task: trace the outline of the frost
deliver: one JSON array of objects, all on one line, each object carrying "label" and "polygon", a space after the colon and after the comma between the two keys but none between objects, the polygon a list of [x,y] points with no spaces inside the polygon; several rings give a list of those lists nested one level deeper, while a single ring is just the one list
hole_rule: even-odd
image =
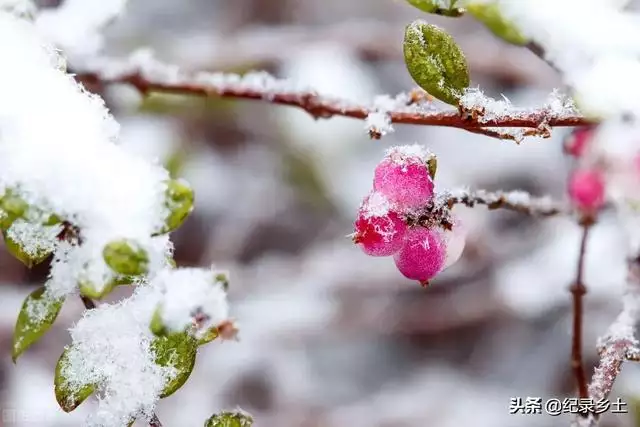
[{"label": "frost", "polygon": [[389,201],[382,193],[376,192],[372,192],[365,200],[362,205],[361,210],[365,218],[376,217],[381,217],[385,216],[390,211],[391,205]]},{"label": "frost", "polygon": [[371,134],[377,134],[383,136],[389,133],[393,132],[393,127],[391,123],[391,119],[388,113],[384,111],[376,111],[369,114],[365,120],[365,129]]},{"label": "frost", "polygon": [[10,238],[20,245],[21,249],[28,255],[34,257],[44,252],[50,252],[54,250],[58,242],[57,237],[63,228],[61,225],[45,226],[29,223],[23,220],[17,219],[8,230],[7,233]]},{"label": "frost", "polygon": [[409,144],[411,145],[395,146],[388,149],[385,154],[391,160],[398,164],[404,164],[411,159],[419,159],[425,163],[436,156],[429,149],[422,145],[418,144]]},{"label": "frost", "polygon": [[462,109],[468,111],[481,111],[479,121],[482,123],[500,119],[501,118],[512,113],[514,108],[509,100],[503,95],[503,99],[498,100],[488,97],[478,88],[467,88],[459,101],[459,104]]}]

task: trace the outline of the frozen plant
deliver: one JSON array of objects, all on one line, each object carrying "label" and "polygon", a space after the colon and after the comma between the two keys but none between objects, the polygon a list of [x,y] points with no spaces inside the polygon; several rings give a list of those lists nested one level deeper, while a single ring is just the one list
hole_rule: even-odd
[{"label": "frozen plant", "polygon": [[[449,191],[436,188],[437,157],[419,144],[392,148],[373,172],[372,188],[358,211],[351,239],[369,256],[392,257],[401,275],[426,285],[463,255],[465,229],[453,212],[454,205],[483,206],[542,216],[565,215],[574,217],[582,231],[576,277],[571,287],[574,314],[571,342],[571,365],[580,399],[606,400],[624,361],[640,359],[635,327],[640,315],[640,85],[640,14],[626,9],[628,0],[406,0],[423,12],[454,18],[469,14],[505,42],[530,50],[560,73],[568,96],[555,89],[541,108],[517,108],[509,100],[488,98],[480,88],[473,87],[465,55],[448,32],[420,18],[406,26],[402,49],[408,73],[421,88],[394,96],[380,95],[370,103],[336,99],[260,71],[240,76],[232,73],[184,72],[174,65],[162,63],[144,48],[124,59],[101,57],[102,40],[98,29],[121,12],[125,1],[67,1],[61,8],[43,12],[24,0],[0,0],[0,39],[13,41],[0,47],[6,65],[0,71],[0,223],[7,248],[29,267],[53,255],[48,281],[27,298],[18,318],[14,342],[14,360],[49,329],[66,298],[79,294],[89,310],[71,330],[72,344],[64,350],[56,370],[56,394],[63,409],[72,410],[93,393],[98,396],[99,410],[86,421],[91,426],[122,426],[142,417],[155,427],[161,425],[153,411],[158,400],[176,391],[185,382],[193,366],[198,345],[235,334],[225,299],[227,276],[217,270],[176,268],[171,261],[172,246],[166,234],[178,227],[192,210],[194,195],[186,182],[170,180],[166,170],[128,155],[115,144],[119,128],[99,97],[88,93],[77,82],[87,78],[105,85],[124,82],[140,91],[250,99],[301,108],[316,118],[342,116],[364,120],[368,136],[377,139],[392,131],[395,124],[446,126],[518,143],[531,136],[548,138],[557,126],[576,127],[563,148],[573,161],[567,184],[567,204],[521,192]],[[628,240],[628,277],[622,312],[599,342],[600,362],[589,382],[582,360],[583,297],[585,293],[584,263],[589,233],[604,208],[615,210]],[[227,412],[210,417],[205,426],[249,426],[253,420],[245,414]],[[92,299],[101,299],[116,286],[135,285],[131,298],[96,307]],[[584,411],[574,422],[592,427],[599,422],[598,414]],[[60,48],[79,73],[73,77],[66,73],[66,59],[56,50]],[[72,28],[78,17],[86,15],[82,27]]]}]

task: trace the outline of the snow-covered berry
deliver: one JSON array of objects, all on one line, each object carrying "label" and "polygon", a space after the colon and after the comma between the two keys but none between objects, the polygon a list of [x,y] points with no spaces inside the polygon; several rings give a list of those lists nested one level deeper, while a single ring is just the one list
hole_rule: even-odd
[{"label": "snow-covered berry", "polygon": [[433,196],[434,183],[427,164],[430,156],[423,148],[417,145],[392,148],[375,169],[373,185],[375,190],[385,195],[389,201],[395,205],[400,211],[411,211],[422,207],[430,201]]},{"label": "snow-covered berry", "polygon": [[571,202],[580,210],[585,211],[592,212],[602,207],[605,199],[605,185],[603,175],[601,171],[594,169],[579,169],[573,171],[569,179],[568,190]]},{"label": "snow-covered berry", "polygon": [[421,227],[415,227],[407,230],[403,246],[394,256],[395,263],[399,271],[406,277],[410,279],[419,281],[425,284],[443,270],[446,260],[446,243],[441,232],[436,229],[432,229]]},{"label": "snow-covered berry", "polygon": [[420,281],[423,286],[427,285],[429,280],[433,279],[438,274],[458,261],[462,254],[465,244],[466,232],[459,220],[456,219],[451,230],[436,228],[415,227],[408,229],[405,238],[402,248],[394,256],[394,261],[399,271],[407,278]]},{"label": "snow-covered berry", "polygon": [[389,256],[400,250],[407,227],[405,223],[399,214],[391,209],[391,204],[381,193],[373,192],[365,198],[358,212],[358,215],[354,225],[353,241],[360,246],[363,251],[368,255],[373,256]]}]

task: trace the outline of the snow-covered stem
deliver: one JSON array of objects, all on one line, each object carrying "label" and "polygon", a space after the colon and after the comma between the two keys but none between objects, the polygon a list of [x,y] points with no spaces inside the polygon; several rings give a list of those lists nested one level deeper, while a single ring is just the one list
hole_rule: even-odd
[{"label": "snow-covered stem", "polygon": [[534,216],[551,216],[569,214],[570,210],[568,206],[565,206],[555,201],[548,196],[539,197],[535,197],[526,192],[520,190],[507,192],[503,191],[492,192],[484,190],[461,190],[441,195],[444,199],[445,204],[451,207],[456,204],[462,204],[468,207],[473,207],[477,205],[486,205],[490,210],[499,209],[505,209],[519,212]]},{"label": "snow-covered stem", "polygon": [[434,106],[430,99],[421,99],[414,103],[411,94],[402,94],[390,99],[398,101],[390,108],[386,105],[382,110],[374,103],[366,104],[325,96],[310,88],[297,86],[294,82],[276,78],[264,72],[251,72],[243,76],[231,73],[183,72],[177,66],[160,62],[146,52],[139,52],[126,59],[100,58],[88,64],[86,68],[78,71],[76,78],[80,81],[91,84],[102,84],[123,83],[132,85],[144,94],[155,92],[201,96],[259,100],[275,104],[297,107],[306,111],[315,118],[328,118],[340,116],[363,120],[373,113],[382,112],[386,114],[390,123],[453,127],[504,139],[514,139],[498,131],[484,128],[530,128],[529,134],[540,134],[541,127],[578,126],[589,124],[589,120],[578,114],[556,115],[544,108],[524,112],[516,111],[488,119]]},{"label": "snow-covered stem", "polygon": [[[635,334],[635,326],[640,317],[640,257],[628,260],[628,271],[626,291],[623,300],[623,309],[616,319],[609,327],[604,336],[599,339],[598,346],[598,351],[600,358],[598,365],[595,369],[592,379],[588,387],[589,397],[596,401],[607,399],[620,372],[622,363],[627,360],[640,361],[640,352],[639,343]],[[588,426],[596,426],[598,415],[591,415],[586,421]]]},{"label": "snow-covered stem", "polygon": [[580,398],[588,398],[589,395],[582,353],[583,319],[583,302],[587,289],[584,283],[584,266],[589,232],[591,225],[591,221],[583,221],[582,230],[575,282],[571,285],[570,290],[572,295],[573,307],[572,346],[571,357],[571,364],[576,379],[576,383]]}]

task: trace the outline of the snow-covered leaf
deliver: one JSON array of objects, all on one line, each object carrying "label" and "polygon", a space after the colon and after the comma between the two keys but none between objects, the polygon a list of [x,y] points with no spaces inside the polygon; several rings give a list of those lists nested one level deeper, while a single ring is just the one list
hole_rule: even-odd
[{"label": "snow-covered leaf", "polygon": [[208,419],[205,423],[205,427],[251,427],[253,424],[253,418],[248,414],[244,413],[240,411],[230,412],[226,411],[214,415]]},{"label": "snow-covered leaf", "polygon": [[118,283],[113,280],[106,283],[100,286],[93,282],[85,279],[79,280],[79,290],[81,295],[93,299],[101,299],[108,295],[115,287]]},{"label": "snow-covered leaf", "polygon": [[13,338],[12,358],[15,364],[18,357],[28,348],[42,337],[47,332],[54,322],[63,304],[64,299],[55,299],[50,297],[46,292],[46,288],[42,286],[28,295],[23,304],[16,323]]},{"label": "snow-covered leaf", "polygon": [[163,234],[175,230],[183,223],[194,208],[194,194],[193,190],[185,180],[171,180],[167,183],[166,200],[166,207],[169,213],[165,220],[165,224],[159,234]]},{"label": "snow-covered leaf", "polygon": [[406,27],[403,49],[406,66],[411,76],[419,86],[435,97],[449,104],[456,105],[463,92],[469,85],[470,80],[467,61],[464,55],[451,36],[439,27],[429,24],[419,19]]},{"label": "snow-covered leaf", "polygon": [[65,349],[57,363],[55,371],[54,386],[56,399],[60,407],[66,412],[71,412],[76,408],[88,397],[95,391],[95,386],[91,384],[87,384],[82,386],[76,387],[70,384],[63,374],[63,368],[68,362],[67,357],[69,353],[69,349]]},{"label": "snow-covered leaf", "polygon": [[197,351],[197,340],[186,332],[184,333],[176,333],[155,338],[152,344],[152,351],[156,354],[155,363],[160,366],[173,368],[177,371],[166,384],[160,396],[162,398],[169,396],[179,389],[188,379],[194,367]]},{"label": "snow-covered leaf", "polygon": [[109,242],[103,249],[103,257],[108,266],[112,268],[117,273],[124,275],[135,276],[145,274],[148,269],[149,258],[144,248],[140,247],[136,242],[126,239]]}]

